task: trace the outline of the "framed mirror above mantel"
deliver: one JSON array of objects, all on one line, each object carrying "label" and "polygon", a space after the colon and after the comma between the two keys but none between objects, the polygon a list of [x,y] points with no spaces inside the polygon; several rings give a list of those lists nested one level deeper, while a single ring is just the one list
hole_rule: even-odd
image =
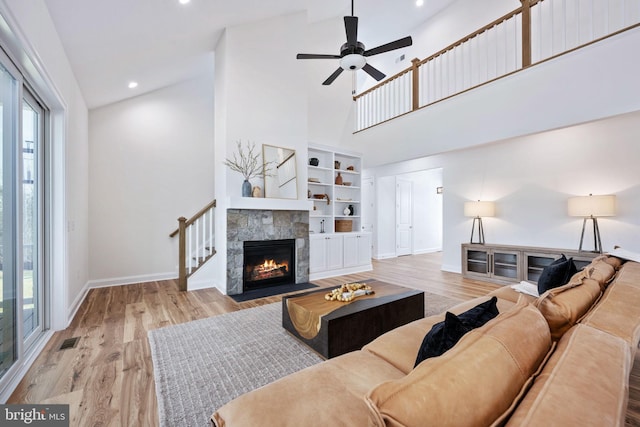
[{"label": "framed mirror above mantel", "polygon": [[264,144],[262,147],[263,151],[263,160],[266,170],[270,171],[264,176],[264,198],[289,199],[298,199],[298,192],[296,154],[295,150],[283,147],[273,146]]}]

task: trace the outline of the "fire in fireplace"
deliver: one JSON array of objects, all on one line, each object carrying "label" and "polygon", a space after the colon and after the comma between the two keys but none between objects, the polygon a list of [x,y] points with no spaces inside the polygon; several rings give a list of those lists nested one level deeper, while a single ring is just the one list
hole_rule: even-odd
[{"label": "fire in fireplace", "polygon": [[244,250],[243,287],[243,291],[255,289],[270,286],[291,284],[295,283],[295,239],[288,239],[284,240],[254,241],[245,241],[243,244]]}]

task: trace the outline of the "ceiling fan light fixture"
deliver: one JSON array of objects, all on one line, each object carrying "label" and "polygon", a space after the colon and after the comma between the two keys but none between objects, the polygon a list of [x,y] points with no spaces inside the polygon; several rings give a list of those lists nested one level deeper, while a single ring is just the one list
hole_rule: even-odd
[{"label": "ceiling fan light fixture", "polygon": [[366,63],[366,59],[364,56],[357,54],[349,54],[340,59],[340,65],[343,69],[348,70],[358,70],[364,67]]}]

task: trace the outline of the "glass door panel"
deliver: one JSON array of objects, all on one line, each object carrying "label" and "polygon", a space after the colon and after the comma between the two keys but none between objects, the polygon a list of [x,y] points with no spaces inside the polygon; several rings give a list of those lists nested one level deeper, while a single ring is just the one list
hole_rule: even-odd
[{"label": "glass door panel", "polygon": [[40,271],[40,227],[40,190],[38,161],[40,152],[42,128],[42,110],[30,96],[26,96],[23,100],[22,117],[22,203],[22,293],[22,321],[23,329],[22,334],[25,341],[36,332],[41,331],[41,297],[42,283]]},{"label": "glass door panel", "polygon": [[15,214],[16,210],[15,171],[15,141],[17,140],[18,82],[6,68],[0,65],[0,379],[15,362],[17,356],[16,333],[17,314],[15,309],[17,294],[17,271],[15,267],[16,240]]}]

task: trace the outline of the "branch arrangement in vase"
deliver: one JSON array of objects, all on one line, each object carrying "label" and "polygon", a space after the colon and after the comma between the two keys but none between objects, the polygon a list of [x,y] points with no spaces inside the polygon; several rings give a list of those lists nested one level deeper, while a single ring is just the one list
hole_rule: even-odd
[{"label": "branch arrangement in vase", "polygon": [[237,154],[233,153],[233,159],[226,158],[224,164],[233,171],[237,172],[243,175],[244,179],[248,181],[253,178],[259,176],[268,176],[271,169],[270,163],[264,163],[260,161],[261,152],[255,152],[255,143],[251,143],[247,142],[246,153],[241,141],[237,141]]}]

